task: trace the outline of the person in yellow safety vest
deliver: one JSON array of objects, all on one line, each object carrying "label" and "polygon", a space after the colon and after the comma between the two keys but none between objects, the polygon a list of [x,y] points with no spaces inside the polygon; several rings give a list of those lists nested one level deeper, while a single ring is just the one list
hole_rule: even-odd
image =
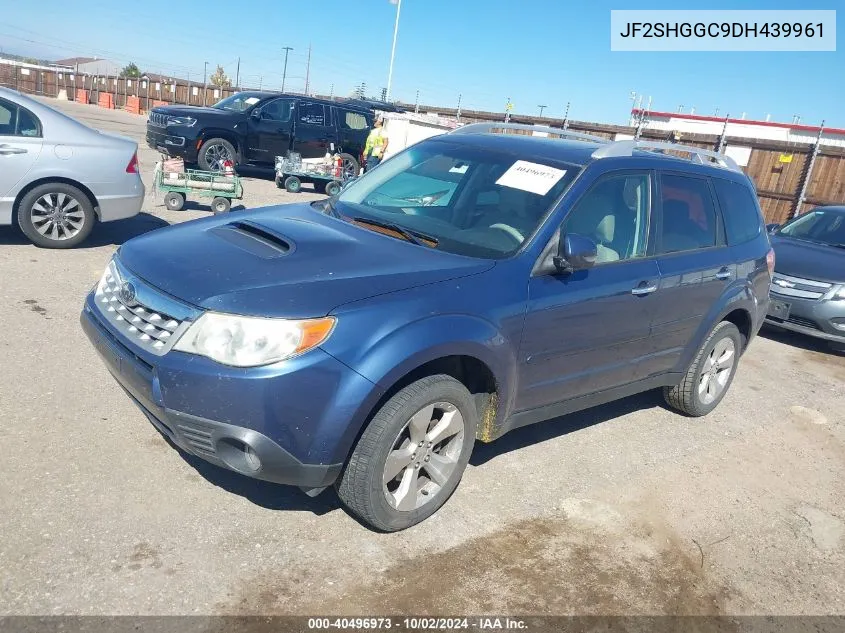
[{"label": "person in yellow safety vest", "polygon": [[388,146],[388,138],[383,128],[383,120],[380,116],[375,122],[373,127],[366,141],[364,152],[365,171],[369,171],[377,166],[383,158]]}]

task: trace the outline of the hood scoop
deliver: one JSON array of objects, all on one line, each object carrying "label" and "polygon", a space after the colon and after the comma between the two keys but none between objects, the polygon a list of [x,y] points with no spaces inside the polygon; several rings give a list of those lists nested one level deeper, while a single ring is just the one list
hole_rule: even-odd
[{"label": "hood scoop", "polygon": [[239,248],[264,259],[272,259],[288,255],[296,249],[291,240],[257,223],[250,221],[242,220],[211,228],[209,232]]}]

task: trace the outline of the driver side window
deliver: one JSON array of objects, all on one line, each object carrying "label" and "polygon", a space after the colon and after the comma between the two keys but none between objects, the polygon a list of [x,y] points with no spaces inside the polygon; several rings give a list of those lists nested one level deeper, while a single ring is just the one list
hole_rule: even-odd
[{"label": "driver side window", "polygon": [[578,234],[589,238],[597,244],[597,263],[627,260],[645,256],[646,251],[651,202],[650,179],[648,173],[605,176],[597,181],[575,205],[564,222],[564,232],[568,234]]}]

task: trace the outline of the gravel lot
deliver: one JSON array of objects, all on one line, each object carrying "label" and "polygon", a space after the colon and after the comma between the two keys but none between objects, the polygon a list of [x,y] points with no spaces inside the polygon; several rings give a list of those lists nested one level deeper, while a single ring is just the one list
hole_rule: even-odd
[{"label": "gravel lot", "polygon": [[[650,393],[512,433],[494,444],[478,446],[461,486],[447,505],[428,522],[399,534],[379,535],[364,528],[341,509],[332,491],[312,499],[295,490],[257,482],[214,468],[172,449],[119,389],[83,335],[77,319],[83,300],[118,244],[145,231],[209,214],[202,206],[173,214],[149,191],[143,214],[134,219],[98,228],[87,247],[67,252],[36,249],[10,228],[0,226],[0,320],[6,333],[0,346],[0,614],[379,614],[422,613],[649,614],[824,614],[845,612],[845,357],[805,339],[767,333],[754,342],[724,403],[706,420],[683,419],[663,407],[659,394]],[[145,123],[140,116],[59,102],[61,108],[92,125],[142,140]],[[277,189],[269,176],[246,181],[245,207],[310,199],[312,194],[291,195]],[[156,154],[142,145],[140,159],[148,188]]]}]

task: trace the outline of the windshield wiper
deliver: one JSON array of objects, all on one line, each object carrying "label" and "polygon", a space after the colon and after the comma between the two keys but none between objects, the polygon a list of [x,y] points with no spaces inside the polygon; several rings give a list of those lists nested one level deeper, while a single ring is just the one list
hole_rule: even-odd
[{"label": "windshield wiper", "polygon": [[361,217],[354,217],[353,222],[368,224],[395,231],[408,241],[421,246],[435,247],[439,241],[429,236],[411,231],[397,224],[390,222]]}]

